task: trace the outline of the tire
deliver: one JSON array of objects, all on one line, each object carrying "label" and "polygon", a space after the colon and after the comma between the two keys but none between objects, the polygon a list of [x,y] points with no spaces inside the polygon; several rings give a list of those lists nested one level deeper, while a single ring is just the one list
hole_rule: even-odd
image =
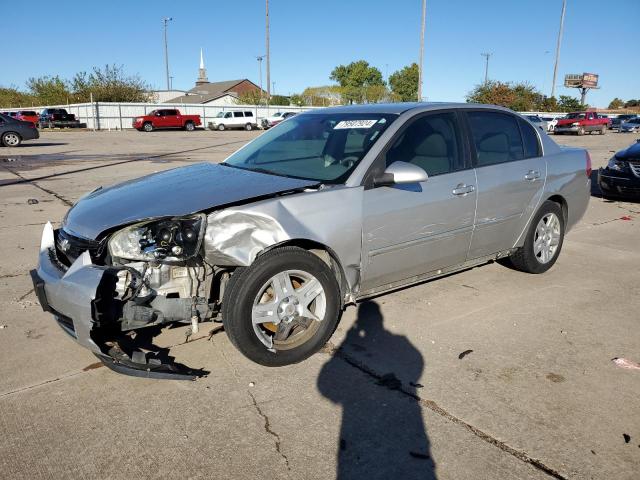
[{"label": "tire", "polygon": [[584,127],[580,126],[577,132],[578,137],[579,136],[581,136],[585,134],[585,130]]},{"label": "tire", "polygon": [[[314,254],[297,247],[283,247],[268,252],[258,257],[250,267],[238,269],[232,276],[226,288],[222,306],[223,323],[231,343],[246,357],[259,364],[272,367],[293,364],[304,360],[321,349],[330,338],[339,320],[341,311],[340,292],[336,278],[329,266]],[[279,287],[281,293],[277,294],[275,278],[290,278],[293,294],[284,287]],[[308,285],[316,294],[304,309],[304,293],[295,294]],[[290,328],[290,336],[282,340],[276,340],[281,328]],[[254,325],[253,318],[274,318],[278,323],[258,322]],[[320,321],[305,317],[304,310],[311,311],[321,317]],[[295,322],[307,322],[307,328]],[[305,282],[295,281],[296,274]],[[302,314],[294,313],[297,307]],[[268,307],[260,310],[260,304]],[[316,292],[321,287],[321,293]],[[266,303],[261,303],[266,298]]]},{"label": "tire", "polygon": [[[534,274],[538,274],[543,273],[550,269],[555,263],[560,254],[563,244],[565,229],[565,225],[563,213],[561,206],[555,202],[549,200],[544,202],[532,220],[527,232],[524,245],[508,258],[514,268],[521,271]],[[540,238],[541,233],[539,229],[545,218],[550,218],[554,215],[557,222],[557,229],[551,228],[547,231],[550,235],[550,244],[556,242],[555,249],[549,258],[545,262],[543,252],[535,253],[535,246],[537,238]],[[552,230],[557,231],[557,238],[554,234]],[[543,238],[542,243],[549,243]]]},{"label": "tire", "polygon": [[605,135],[607,132],[607,128],[606,126],[602,126],[599,133],[602,135]]},{"label": "tire", "polygon": [[184,127],[186,131],[194,131],[195,129],[195,124],[192,122],[190,121],[185,123]]},{"label": "tire", "polygon": [[16,147],[20,145],[22,141],[22,139],[18,133],[14,132],[6,132],[2,135],[1,142],[5,147]]},{"label": "tire", "polygon": [[153,131],[153,126],[151,122],[145,122],[143,125],[143,129],[145,132],[149,132]]},{"label": "tire", "polygon": [[251,123],[247,123],[245,126],[245,130],[247,131],[251,131],[253,128],[253,127]]},{"label": "tire", "polygon": [[225,126],[224,124],[220,124],[217,126],[217,130],[219,131],[223,131],[225,130]]}]

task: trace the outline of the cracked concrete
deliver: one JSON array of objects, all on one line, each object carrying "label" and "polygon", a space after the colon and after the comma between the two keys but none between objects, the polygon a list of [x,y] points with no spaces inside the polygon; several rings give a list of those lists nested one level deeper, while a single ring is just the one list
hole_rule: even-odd
[{"label": "cracked concrete", "polygon": [[281,442],[280,437],[277,433],[272,430],[269,418],[267,415],[265,415],[257,402],[254,396],[251,392],[247,392],[252,401],[254,407],[259,416],[264,419],[264,428],[265,432],[266,432],[274,437],[274,444],[276,452],[281,456],[285,463],[286,469],[290,470],[289,460],[286,455],[282,452],[281,447]]}]

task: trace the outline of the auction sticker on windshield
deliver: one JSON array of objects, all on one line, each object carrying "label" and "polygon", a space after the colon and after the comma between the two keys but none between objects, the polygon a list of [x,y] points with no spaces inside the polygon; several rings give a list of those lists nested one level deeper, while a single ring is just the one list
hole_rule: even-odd
[{"label": "auction sticker on windshield", "polygon": [[379,120],[343,120],[336,124],[335,129],[342,129],[363,128],[371,128]]}]

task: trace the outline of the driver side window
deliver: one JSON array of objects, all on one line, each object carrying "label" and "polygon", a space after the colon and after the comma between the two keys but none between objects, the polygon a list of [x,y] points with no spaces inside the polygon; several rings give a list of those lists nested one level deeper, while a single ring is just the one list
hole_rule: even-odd
[{"label": "driver side window", "polygon": [[452,111],[447,113],[429,114],[417,119],[406,128],[386,154],[386,165],[388,166],[397,161],[412,163],[422,168],[430,176],[440,175],[454,171],[460,163],[460,155],[457,117]]}]

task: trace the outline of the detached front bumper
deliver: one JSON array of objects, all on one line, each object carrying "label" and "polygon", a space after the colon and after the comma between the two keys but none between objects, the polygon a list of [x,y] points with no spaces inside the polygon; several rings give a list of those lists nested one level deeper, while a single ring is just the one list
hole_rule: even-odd
[{"label": "detached front bumper", "polygon": [[[140,351],[135,351],[128,356],[119,346],[117,338],[110,338],[105,332],[115,332],[114,325],[102,325],[95,319],[103,316],[96,301],[102,289],[108,289],[110,281],[114,274],[113,270],[107,266],[94,265],[88,250],[81,254],[69,268],[59,261],[56,252],[54,232],[51,223],[47,223],[44,228],[40,247],[38,268],[30,272],[37,297],[44,311],[51,313],[61,328],[81,345],[94,353],[112,370],[129,375],[153,378],[184,379],[193,380],[204,372],[183,369],[181,365],[162,362],[156,358],[147,359],[146,354]],[[113,292],[102,292],[108,295]]]},{"label": "detached front bumper", "polygon": [[640,178],[629,172],[615,172],[605,168],[600,168],[598,171],[598,184],[604,195],[610,195],[634,198],[640,198]]}]

